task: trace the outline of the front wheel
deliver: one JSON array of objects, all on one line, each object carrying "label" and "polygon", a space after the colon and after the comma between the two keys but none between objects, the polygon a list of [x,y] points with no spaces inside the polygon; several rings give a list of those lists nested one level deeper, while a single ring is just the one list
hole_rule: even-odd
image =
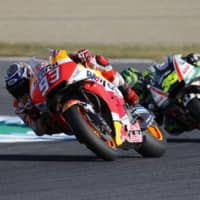
[{"label": "front wheel", "polygon": [[165,134],[161,132],[159,128],[155,122],[156,125],[151,127],[149,127],[145,130],[144,130],[143,134],[144,140],[142,144],[139,144],[137,148],[136,147],[136,151],[142,155],[142,156],[147,157],[160,157],[164,154],[166,150],[167,142]]},{"label": "front wheel", "polygon": [[107,135],[103,137],[104,133],[99,129],[97,124],[94,123],[96,122],[92,119],[90,117],[85,110],[77,105],[74,105],[66,111],[63,115],[67,121],[70,125],[73,131],[80,143],[83,143],[98,156],[103,159],[109,161],[115,160],[117,157],[117,149],[113,138],[111,135]]}]

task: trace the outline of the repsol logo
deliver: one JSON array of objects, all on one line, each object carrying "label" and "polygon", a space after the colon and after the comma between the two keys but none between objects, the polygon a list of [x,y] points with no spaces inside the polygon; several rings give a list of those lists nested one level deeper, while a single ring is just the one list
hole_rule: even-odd
[{"label": "repsol logo", "polygon": [[108,88],[113,91],[115,90],[115,87],[109,82],[99,76],[95,73],[91,71],[87,70],[87,77],[90,79],[100,83],[102,85],[106,88]]}]

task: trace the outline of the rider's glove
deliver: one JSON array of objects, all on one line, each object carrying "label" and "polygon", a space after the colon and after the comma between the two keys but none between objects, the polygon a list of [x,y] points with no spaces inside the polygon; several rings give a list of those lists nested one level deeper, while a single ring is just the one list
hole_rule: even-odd
[{"label": "rider's glove", "polygon": [[28,112],[32,109],[34,105],[31,99],[32,98],[28,98],[25,104],[24,105],[24,110]]},{"label": "rider's glove", "polygon": [[79,50],[77,53],[77,56],[81,63],[84,65],[86,64],[86,62],[90,60],[92,56],[90,51],[86,49],[81,49],[83,50]]},{"label": "rider's glove", "polygon": [[29,98],[25,104],[24,107],[24,112],[28,114],[32,120],[38,119],[40,116],[40,112],[39,111],[35,106],[31,99]]}]

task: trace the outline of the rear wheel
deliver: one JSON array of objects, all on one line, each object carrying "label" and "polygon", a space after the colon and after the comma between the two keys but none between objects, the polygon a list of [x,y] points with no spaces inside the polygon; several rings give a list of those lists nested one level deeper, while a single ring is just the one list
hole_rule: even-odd
[{"label": "rear wheel", "polygon": [[115,160],[117,157],[117,150],[116,145],[114,139],[112,135],[103,133],[93,119],[91,119],[87,112],[83,108],[78,106],[79,105],[74,105],[68,110],[63,114],[67,121],[70,125],[79,142],[83,143],[98,156],[103,159],[109,161]]},{"label": "rear wheel", "polygon": [[167,144],[166,139],[166,137],[164,133],[162,133],[156,123],[156,126],[150,127],[149,127],[143,132],[144,140],[142,144],[140,144],[136,150],[139,153],[143,156],[146,157],[160,157],[165,153]]},{"label": "rear wheel", "polygon": [[200,117],[200,100],[196,98],[193,99],[189,102],[187,106],[190,112],[190,113],[195,120],[196,121],[198,121]]}]

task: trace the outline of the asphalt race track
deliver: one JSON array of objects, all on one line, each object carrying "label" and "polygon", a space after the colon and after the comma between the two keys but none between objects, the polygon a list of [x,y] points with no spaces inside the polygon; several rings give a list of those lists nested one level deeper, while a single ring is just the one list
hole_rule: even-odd
[{"label": "asphalt race track", "polygon": [[[165,155],[161,158],[143,158],[134,151],[121,152],[118,160],[111,162],[106,162],[99,159],[83,145],[81,145],[76,141],[48,142],[32,143],[0,144],[0,200],[42,200],[46,199],[51,200],[60,199],[81,200],[131,200],[135,199],[144,200],[155,200],[159,199],[166,200],[196,200],[200,199],[200,133],[194,131],[191,133],[185,133],[178,137],[173,137],[168,135],[168,149]],[[9,63],[3,60],[0,64],[1,69],[0,72],[1,77],[0,83],[1,106],[0,115],[9,115],[13,114],[11,108],[12,98],[5,92],[3,79],[5,67]],[[119,70],[124,66],[115,64],[115,68]]]}]

